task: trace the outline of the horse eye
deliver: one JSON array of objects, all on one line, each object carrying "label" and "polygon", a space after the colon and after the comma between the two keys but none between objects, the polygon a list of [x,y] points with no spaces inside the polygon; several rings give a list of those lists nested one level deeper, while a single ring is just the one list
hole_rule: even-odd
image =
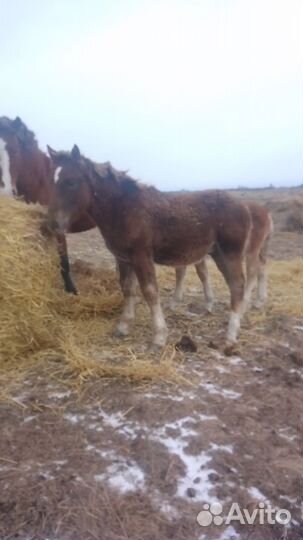
[{"label": "horse eye", "polygon": [[67,187],[70,188],[74,188],[76,185],[76,183],[74,179],[68,179],[66,182]]}]

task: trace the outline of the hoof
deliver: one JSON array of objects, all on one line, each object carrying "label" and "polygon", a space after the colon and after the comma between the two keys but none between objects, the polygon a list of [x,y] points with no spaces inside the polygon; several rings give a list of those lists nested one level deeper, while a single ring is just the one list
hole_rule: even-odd
[{"label": "hoof", "polygon": [[119,338],[123,338],[129,335],[129,330],[128,326],[124,323],[120,323],[116,328],[113,333],[113,337]]},{"label": "hoof", "polygon": [[175,311],[178,307],[179,306],[182,304],[182,299],[178,299],[172,298],[169,303],[169,308],[173,311]]},{"label": "hoof", "polygon": [[236,354],[236,343],[233,343],[227,342],[225,346],[224,351],[225,356],[232,356]]},{"label": "hoof", "polygon": [[66,284],[65,291],[69,294],[79,295],[78,294],[78,292],[74,285],[72,283],[67,285]]},{"label": "hoof", "polygon": [[214,350],[218,350],[219,349],[219,345],[212,340],[209,341],[207,346],[212,349]]},{"label": "hoof", "polygon": [[124,339],[124,338],[128,337],[129,333],[124,333],[117,329],[112,333],[112,337],[120,339]]},{"label": "hoof", "polygon": [[265,301],[260,300],[256,300],[253,304],[253,308],[257,310],[259,310],[263,309],[265,305]]},{"label": "hoof", "polygon": [[164,345],[157,344],[155,343],[151,343],[147,348],[147,352],[149,353],[156,354],[160,354],[162,351],[164,347]]}]

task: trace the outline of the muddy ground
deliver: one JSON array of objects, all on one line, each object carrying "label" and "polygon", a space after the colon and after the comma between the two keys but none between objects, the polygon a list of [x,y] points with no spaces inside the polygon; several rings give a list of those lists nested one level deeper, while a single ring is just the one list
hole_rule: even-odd
[{"label": "muddy ground", "polygon": [[[303,296],[301,318],[281,314],[265,318],[258,325],[247,318],[243,322],[244,341],[235,355],[228,357],[208,346],[214,332],[224,332],[228,313],[227,296],[218,294],[213,315],[209,317],[209,335],[199,335],[199,318],[205,317],[200,285],[191,281],[187,288],[183,304],[173,313],[169,308],[170,286],[161,290],[172,341],[177,341],[186,329],[192,329],[199,351],[176,355],[177,368],[189,382],[177,385],[164,383],[135,385],[117,380],[91,380],[83,384],[81,394],[65,381],[51,380],[43,368],[31,373],[10,402],[2,404],[0,410],[1,434],[0,447],[0,540],[169,540],[262,540],[281,539],[298,540],[303,538],[303,448],[302,444],[303,322]],[[273,205],[276,232],[271,244],[270,256],[279,261],[303,257],[303,233],[284,231],[284,213],[278,211],[280,200],[287,198],[289,192],[265,190],[244,195]],[[74,262],[79,259],[94,265],[113,266],[113,261],[96,230],[69,238],[71,258]],[[288,510],[292,516],[289,524],[260,524],[262,504],[266,507]],[[254,524],[242,524],[240,517],[226,524],[226,518],[233,502],[241,509],[259,510]],[[210,514],[199,515],[204,525],[197,522],[198,513],[219,501],[223,510],[209,523]],[[210,510],[222,510],[217,505]]]}]

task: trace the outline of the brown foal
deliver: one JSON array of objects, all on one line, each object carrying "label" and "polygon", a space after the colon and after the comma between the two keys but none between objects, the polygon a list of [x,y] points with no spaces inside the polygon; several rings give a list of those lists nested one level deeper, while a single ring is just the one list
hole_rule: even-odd
[{"label": "brown foal", "polygon": [[252,225],[251,215],[246,205],[222,191],[213,190],[180,194],[164,193],[154,188],[138,183],[123,172],[117,171],[108,163],[97,165],[81,155],[78,147],[74,146],[71,152],[52,152],[52,159],[59,172],[49,207],[49,224],[55,230],[64,231],[71,227],[83,213],[87,213],[99,228],[108,248],[115,255],[119,268],[120,282],[124,297],[124,305],[117,329],[118,335],[127,335],[135,315],[135,291],[137,278],[143,295],[150,308],[153,325],[153,346],[162,347],[166,342],[168,332],[160,303],[154,263],[175,267],[199,263],[209,252],[230,288],[231,310],[227,333],[227,342],[229,346],[236,342],[241,316],[245,308],[245,279],[243,269],[243,261],[250,237]]}]

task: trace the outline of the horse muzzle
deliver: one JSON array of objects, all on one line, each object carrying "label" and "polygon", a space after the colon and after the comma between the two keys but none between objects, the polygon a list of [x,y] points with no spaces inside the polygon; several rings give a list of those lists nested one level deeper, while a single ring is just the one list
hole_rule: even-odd
[{"label": "horse muzzle", "polygon": [[54,214],[49,214],[47,221],[48,228],[53,232],[58,233],[66,233],[69,225],[69,220],[67,216],[62,212],[59,212]]}]

